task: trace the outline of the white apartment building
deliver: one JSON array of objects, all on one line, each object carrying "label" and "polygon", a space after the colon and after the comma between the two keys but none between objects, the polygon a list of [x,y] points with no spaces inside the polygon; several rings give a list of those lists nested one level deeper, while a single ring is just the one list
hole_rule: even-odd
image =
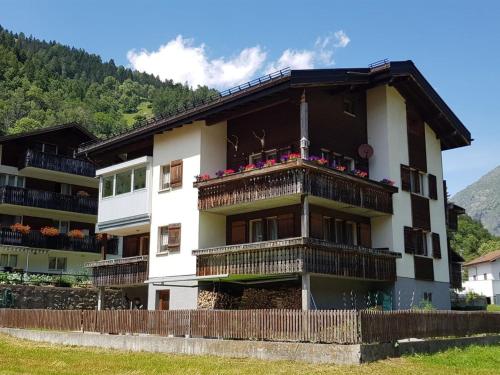
[{"label": "white apartment building", "polygon": [[463,283],[464,287],[467,292],[471,291],[486,297],[489,304],[500,304],[500,250],[496,250],[465,263],[464,266],[468,273],[468,280]]},{"label": "white apartment building", "polygon": [[447,219],[441,151],[469,145],[472,139],[469,132],[410,61],[383,63],[366,68],[282,71],[220,94],[215,98],[172,115],[156,119],[120,135],[82,147],[78,152],[102,166],[96,171],[100,181],[97,232],[120,237],[119,260],[104,259],[90,264],[96,286],[123,287],[129,297],[139,298],[149,309],[237,308],[297,308],[308,309],[363,308],[377,304],[385,309],[409,308],[426,299],[442,310],[449,308],[450,264],[446,226]]}]

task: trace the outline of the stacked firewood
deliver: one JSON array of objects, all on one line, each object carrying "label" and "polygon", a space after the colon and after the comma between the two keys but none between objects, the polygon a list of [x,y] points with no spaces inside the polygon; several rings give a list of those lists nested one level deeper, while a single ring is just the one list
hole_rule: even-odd
[{"label": "stacked firewood", "polygon": [[203,290],[198,293],[198,308],[201,309],[301,309],[301,293],[299,288],[290,288],[284,287],[282,288],[269,289],[257,288],[246,288],[237,290],[227,291]]}]

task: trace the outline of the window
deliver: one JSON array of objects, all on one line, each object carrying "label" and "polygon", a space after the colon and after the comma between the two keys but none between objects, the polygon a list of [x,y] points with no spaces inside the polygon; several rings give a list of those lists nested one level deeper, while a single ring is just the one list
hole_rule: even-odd
[{"label": "window", "polygon": [[106,197],[113,196],[114,192],[114,176],[107,176],[102,178],[102,197]]},{"label": "window", "polygon": [[251,164],[255,164],[263,161],[262,153],[258,153],[250,155],[249,159],[249,163]]},{"label": "window", "polygon": [[25,187],[25,178],[21,176],[6,174],[0,174],[0,186],[1,186]]},{"label": "window", "polygon": [[160,188],[161,190],[165,190],[170,188],[170,165],[165,165],[161,167],[161,175]]},{"label": "window", "polygon": [[483,276],[484,280],[487,280],[487,273],[484,273]]},{"label": "window", "polygon": [[424,298],[423,296],[424,301],[428,302],[432,302],[432,292],[424,292]]},{"label": "window", "polygon": [[54,155],[58,153],[58,149],[57,145],[39,142],[34,145],[33,149],[36,151],[52,154],[54,154]]},{"label": "window", "polygon": [[134,184],[133,188],[135,192],[135,190],[144,189],[146,186],[146,167],[140,167],[142,168],[138,168],[134,169],[133,177],[134,179]]},{"label": "window", "polygon": [[250,242],[259,242],[264,240],[263,233],[263,223],[261,219],[257,219],[255,220],[251,220],[250,223]]},{"label": "window", "polygon": [[69,232],[69,222],[67,221],[61,221],[57,223],[56,223],[55,227],[58,227],[60,232],[60,233],[65,234]]},{"label": "window", "polygon": [[159,253],[169,253],[173,251],[177,251],[180,250],[181,234],[181,224],[169,224],[171,225],[160,227],[159,230]]},{"label": "window", "polygon": [[418,255],[424,256],[428,256],[427,232],[422,231],[420,230],[416,230],[415,233],[415,237],[416,241],[415,246],[415,254]]},{"label": "window", "polygon": [[278,239],[278,224],[277,217],[270,217],[266,219],[267,241],[268,240],[274,240]]},{"label": "window", "polygon": [[323,234],[324,240],[336,243],[337,241],[336,236],[336,232],[335,223],[336,223],[335,219],[328,217],[324,217],[323,220]]},{"label": "window", "polygon": [[115,194],[118,195],[130,192],[131,190],[132,171],[131,170],[116,174],[115,190]]},{"label": "window", "polygon": [[67,262],[67,258],[65,257],[49,257],[49,265],[48,267],[49,271],[66,271]]},{"label": "window", "polygon": [[13,254],[1,254],[0,257],[0,266],[3,267],[9,267],[13,268],[17,267],[17,264],[18,256]]},{"label": "window", "polygon": [[352,100],[348,98],[344,98],[343,103],[343,107],[344,113],[355,117],[354,105]]},{"label": "window", "polygon": [[344,243],[350,245],[356,245],[356,225],[352,222],[346,222],[345,227],[345,239]]}]

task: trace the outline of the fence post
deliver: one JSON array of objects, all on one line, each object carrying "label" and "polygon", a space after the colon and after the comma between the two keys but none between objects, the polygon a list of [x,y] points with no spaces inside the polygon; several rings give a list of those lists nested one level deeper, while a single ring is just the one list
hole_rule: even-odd
[{"label": "fence post", "polygon": [[363,313],[362,310],[358,310],[356,313],[357,327],[357,343],[361,344],[362,343],[363,343],[362,316]]}]

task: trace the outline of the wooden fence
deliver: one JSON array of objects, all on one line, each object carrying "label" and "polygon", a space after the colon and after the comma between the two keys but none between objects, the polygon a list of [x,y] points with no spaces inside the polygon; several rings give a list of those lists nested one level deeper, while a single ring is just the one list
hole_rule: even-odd
[{"label": "wooden fence", "polygon": [[387,312],[343,310],[308,311],[294,310],[181,310],[163,311],[129,310],[85,311],[25,310],[4,309],[0,311],[0,327],[46,329],[121,334],[146,334],[166,336],[185,336],[206,338],[259,340],[349,344],[383,342],[388,342],[411,337],[421,338],[455,336],[464,336],[489,333],[500,333],[500,313],[437,311],[428,312],[412,311],[401,311]]}]

